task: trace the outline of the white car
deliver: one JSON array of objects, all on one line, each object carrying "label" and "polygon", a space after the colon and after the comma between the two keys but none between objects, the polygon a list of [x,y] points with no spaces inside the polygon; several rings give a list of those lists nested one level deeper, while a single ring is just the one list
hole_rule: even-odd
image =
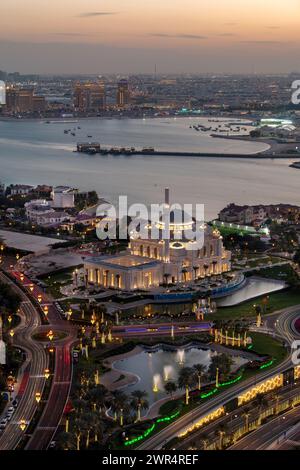
[{"label": "white car", "polygon": [[4,419],[0,422],[0,429],[5,429],[5,428],[7,424],[7,419],[6,418]]}]

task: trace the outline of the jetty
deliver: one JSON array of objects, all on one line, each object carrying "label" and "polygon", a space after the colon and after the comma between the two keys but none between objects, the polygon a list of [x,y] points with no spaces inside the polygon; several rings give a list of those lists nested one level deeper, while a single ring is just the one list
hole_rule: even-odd
[{"label": "jetty", "polygon": [[99,142],[85,142],[83,143],[78,143],[77,146],[76,152],[92,155],[98,154],[103,155],[109,155],[140,156],[144,155],[149,156],[163,156],[196,157],[228,158],[234,158],[239,159],[243,158],[248,159],[292,159],[293,155],[290,153],[281,153],[269,151],[265,151],[252,154],[237,153],[203,152],[177,151],[173,151],[157,150],[152,147],[145,147],[141,149],[137,149],[133,147],[128,148],[124,147],[111,147],[113,148],[102,147]]}]

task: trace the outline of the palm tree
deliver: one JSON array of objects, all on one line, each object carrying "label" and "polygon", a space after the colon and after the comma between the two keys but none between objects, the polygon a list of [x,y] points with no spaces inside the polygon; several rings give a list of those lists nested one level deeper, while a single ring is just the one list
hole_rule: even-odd
[{"label": "palm tree", "polygon": [[199,270],[199,266],[193,266],[194,274],[194,279],[196,282],[197,278],[197,273]]},{"label": "palm tree", "polygon": [[203,449],[204,451],[207,450],[207,446],[209,439],[208,440],[208,435],[209,434],[206,433],[202,434],[201,439],[203,445]]},{"label": "palm tree", "polygon": [[144,409],[148,409],[149,405],[148,400],[147,402],[146,398],[148,395],[146,391],[144,391],[136,390],[131,393],[132,400],[131,401],[131,405],[137,412],[137,421],[141,421],[141,410]]},{"label": "palm tree", "polygon": [[247,434],[249,431],[249,422],[250,412],[250,408],[247,407],[244,409],[243,416],[245,419],[245,430]]},{"label": "palm tree", "polygon": [[177,390],[177,386],[175,382],[171,381],[169,381],[165,383],[164,388],[167,394],[170,394],[172,399],[173,399],[173,395],[176,391]]},{"label": "palm tree", "polygon": [[186,404],[188,404],[189,398],[189,390],[191,386],[195,385],[195,376],[193,368],[187,367],[183,368],[182,368],[179,374],[178,381],[178,387],[181,388],[185,388],[186,392]]},{"label": "palm tree", "polygon": [[204,263],[204,267],[203,265],[205,272],[205,277],[207,277],[207,272],[209,268],[209,265],[205,264]]},{"label": "palm tree", "polygon": [[87,396],[88,399],[92,404],[94,412],[98,408],[101,415],[104,409],[105,412],[107,406],[110,404],[111,398],[111,394],[106,388],[106,387],[101,384],[94,386],[93,388],[88,391]]},{"label": "palm tree", "polygon": [[129,411],[130,407],[128,401],[128,397],[124,392],[117,390],[113,391],[113,395],[111,409],[115,414],[116,418],[119,416],[120,421],[120,425],[123,426],[124,416],[124,412],[126,415]]},{"label": "palm tree", "polygon": [[78,450],[79,452],[80,448],[81,440],[85,426],[85,421],[80,418],[76,418],[74,424],[74,433],[76,440],[76,450]]},{"label": "palm tree", "polygon": [[216,435],[220,436],[219,437],[219,450],[223,450],[224,444],[224,438],[226,434],[226,426],[222,424],[221,424],[216,431]]},{"label": "palm tree", "polygon": [[164,278],[165,284],[168,285],[168,280],[170,276],[170,274],[169,273],[165,273],[163,276]]},{"label": "palm tree", "polygon": [[203,364],[199,363],[200,364],[196,364],[193,366],[194,372],[198,380],[198,389],[200,392],[201,388],[201,378],[203,375],[205,371],[205,366]]},{"label": "palm tree", "polygon": [[76,441],[74,440],[74,436],[72,436],[72,434],[68,432],[63,432],[59,434],[57,445],[58,449],[63,450],[75,450],[76,448]]},{"label": "palm tree", "polygon": [[264,409],[268,404],[268,400],[266,398],[263,394],[258,394],[256,398],[256,402],[259,407],[259,417],[258,424],[261,425],[262,418],[261,415]]}]

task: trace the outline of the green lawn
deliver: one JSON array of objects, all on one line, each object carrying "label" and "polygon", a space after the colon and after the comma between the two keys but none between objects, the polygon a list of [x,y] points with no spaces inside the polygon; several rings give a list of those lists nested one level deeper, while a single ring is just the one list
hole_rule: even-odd
[{"label": "green lawn", "polygon": [[[218,308],[217,312],[209,317],[209,319],[216,320],[221,320],[245,318],[255,317],[256,315],[254,310],[253,305],[262,305],[262,301],[265,296],[261,296],[261,297],[248,301],[236,306],[232,307],[228,307]],[[266,313],[269,314],[281,309],[288,308],[292,306],[300,304],[300,289],[295,288],[291,288],[291,289],[283,291],[270,294]]]},{"label": "green lawn", "polygon": [[263,354],[271,356],[272,358],[276,360],[276,365],[284,359],[286,354],[286,350],[283,346],[282,342],[270,336],[260,333],[256,333],[250,332],[249,335],[252,338],[253,344],[251,351],[259,354]]}]

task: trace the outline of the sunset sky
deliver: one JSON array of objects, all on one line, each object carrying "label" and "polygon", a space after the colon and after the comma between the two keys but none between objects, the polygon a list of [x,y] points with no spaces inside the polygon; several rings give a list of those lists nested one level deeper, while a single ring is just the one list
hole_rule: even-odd
[{"label": "sunset sky", "polygon": [[152,73],[156,63],[158,72],[194,73],[227,72],[259,73],[300,71],[300,0],[142,0],[10,0],[1,3],[0,26],[0,69],[28,73]]}]

